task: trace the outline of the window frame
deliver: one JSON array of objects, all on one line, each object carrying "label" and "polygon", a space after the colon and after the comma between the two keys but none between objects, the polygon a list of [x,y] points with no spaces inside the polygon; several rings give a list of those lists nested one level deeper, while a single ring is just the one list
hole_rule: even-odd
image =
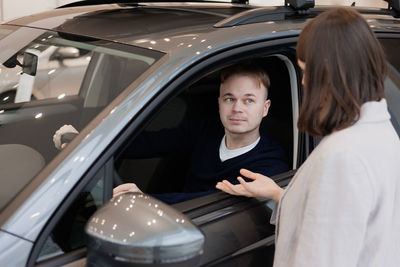
[{"label": "window frame", "polygon": [[[127,138],[135,138],[138,133],[142,131],[153,114],[168,101],[182,92],[182,88],[178,90],[175,88],[180,88],[182,84],[191,84],[197,79],[209,73],[211,65],[214,70],[238,61],[249,58],[249,52],[252,58],[276,55],[284,55],[293,65],[294,75],[291,82],[297,79],[297,83],[292,85],[292,90],[296,89],[300,92],[299,68],[295,64],[295,54],[293,49],[298,37],[295,35],[283,39],[271,40],[263,40],[255,43],[245,44],[239,46],[228,48],[226,51],[220,52],[203,60],[194,63],[186,69],[181,70],[181,74],[174,79],[170,81],[168,85],[151,99],[139,113],[132,120],[126,128],[117,137],[102,155],[80,180],[76,187],[70,193],[50,219],[46,226],[43,230],[33,248],[29,257],[28,266],[35,266],[41,248],[57,222],[82,190],[90,181],[91,177],[95,175],[99,169],[105,167],[108,174],[113,178],[114,166],[114,157],[120,146],[124,143]],[[195,218],[230,206],[235,203],[251,201],[247,199],[232,197],[221,192],[207,196],[172,205],[180,211],[187,215],[191,218]],[[63,264],[81,259],[76,255],[85,256],[86,250],[80,251],[73,251],[48,260],[42,263],[44,267],[59,262]],[[278,183],[282,186],[286,186],[296,171],[295,169],[279,175],[278,176]],[[303,156],[299,154],[303,153],[301,138],[299,133],[298,138],[299,142],[296,154],[300,155],[294,163],[297,167]],[[111,198],[112,190],[112,181],[105,189],[107,196]],[[226,216],[230,214],[225,213],[221,216]]]},{"label": "window frame", "polygon": [[39,264],[42,266],[54,266],[55,263],[60,264],[64,264],[79,259],[78,256],[86,255],[86,247],[77,249],[45,260],[37,263],[37,261],[43,246],[56,225],[76,199],[79,194],[83,191],[88,184],[92,183],[95,178],[97,173],[104,167],[104,177],[105,175],[104,183],[103,198],[106,203],[112,196],[112,191],[113,185],[112,180],[114,167],[113,165],[114,161],[112,156],[104,160],[99,159],[100,164],[100,168],[91,168],[77,184],[72,191],[60,205],[56,212],[51,217],[46,225],[43,229],[39,237],[35,243],[28,260],[27,266],[34,266]]},{"label": "window frame", "polygon": [[[395,62],[399,64],[398,68],[395,67],[390,59],[393,58],[388,53],[388,51],[385,46],[381,40],[384,39],[395,40],[400,46],[400,34],[398,33],[376,33],[377,37],[381,44],[383,49],[384,49],[387,57],[388,71],[387,79],[391,79],[391,81],[396,84],[394,85],[399,85],[399,91],[400,89],[400,57],[398,56],[397,55],[399,62]],[[400,113],[394,113],[392,108],[393,104],[392,105],[391,101],[387,101],[388,106],[388,110],[391,116],[391,121],[394,128],[399,136],[400,136]],[[395,79],[390,78],[391,75]],[[386,92],[386,87],[385,90]],[[400,95],[400,90],[399,93]]]}]

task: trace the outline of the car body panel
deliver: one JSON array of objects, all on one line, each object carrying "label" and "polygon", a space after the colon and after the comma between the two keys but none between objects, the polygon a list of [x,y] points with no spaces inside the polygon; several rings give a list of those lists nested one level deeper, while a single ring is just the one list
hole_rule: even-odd
[{"label": "car body panel", "polygon": [[[86,134],[86,138],[80,144],[78,150],[70,154],[65,160],[66,166],[61,163],[51,176],[47,171],[52,165],[47,166],[42,172],[45,176],[49,175],[41,188],[29,199],[20,210],[1,227],[6,230],[29,240],[35,240],[44,224],[55,210],[62,199],[59,192],[73,186],[104,150],[107,144],[112,141],[145,104],[149,101],[173,79],[186,69],[205,58],[231,47],[268,39],[296,36],[300,31],[278,33],[272,37],[265,33],[261,36],[239,39],[232,38],[232,43],[224,42],[217,31],[208,34],[209,38],[220,38],[221,45],[209,48],[200,41],[195,45],[174,51],[164,57],[156,67],[151,68],[142,75],[143,82],[137,81],[130,86],[131,90],[126,90],[132,94],[118,97],[114,102],[126,98],[118,106],[112,107],[108,106],[98,117],[104,117],[108,115],[94,130]],[[44,192],[54,197],[51,203],[42,198]],[[36,226],[27,229],[23,227],[27,221]],[[0,222],[4,221],[7,213],[6,210],[0,217]],[[245,27],[242,33],[249,37],[249,30]],[[56,157],[54,161],[66,154],[67,150]],[[157,67],[157,78],[152,74]],[[69,165],[69,161],[74,162],[74,166]],[[225,31],[229,29],[220,29],[219,31]],[[204,51],[198,54],[198,50]]]},{"label": "car body panel", "polygon": [[[217,7],[229,7],[221,11],[205,8],[213,5],[205,4],[202,10],[196,11],[195,5],[169,4],[160,5],[146,4],[142,7],[122,7],[116,4],[60,9],[11,21],[6,25],[15,25],[16,31],[23,33],[29,28],[36,28],[39,34],[48,29],[85,38],[96,38],[159,51],[166,53],[116,98],[61,152],[16,196],[0,214],[1,231],[0,235],[1,245],[12,244],[8,250],[3,250],[0,244],[0,263],[7,259],[9,251],[24,251],[17,265],[25,265],[30,251],[50,219],[68,196],[92,168],[115,141],[141,112],[159,96],[165,92],[169,85],[193,68],[197,67],[215,57],[243,47],[260,46],[265,47],[283,44],[294,44],[302,28],[309,19],[270,21],[247,25],[221,28],[214,27],[214,24],[233,14],[250,8],[239,5],[232,5],[222,4]],[[233,222],[235,217],[230,216],[242,217],[253,225],[248,229],[252,236],[259,236],[263,239],[273,232],[273,227],[268,224],[268,234],[261,226],[267,224],[269,216],[252,218],[242,212],[250,202],[235,204],[229,198],[224,205],[223,194],[205,197],[190,203],[207,203],[195,206],[194,210],[187,209],[188,203],[177,204],[177,208],[185,209],[196,224],[207,228],[206,241],[217,237],[211,233],[220,232],[227,233],[223,240],[232,246],[226,246],[225,251],[211,252],[219,248],[209,246],[207,252],[216,258],[230,255],[234,248],[251,246],[251,240],[239,233],[234,233],[235,227],[224,229],[217,221],[222,218]],[[364,16],[376,32],[400,33],[400,22],[389,15],[368,14]],[[271,210],[264,201],[254,200],[251,204],[252,214],[261,213],[270,214]],[[149,19],[142,14],[164,14],[168,9],[177,19],[173,20],[170,15],[159,16],[160,20]],[[291,172],[282,179],[284,186],[295,173]],[[9,45],[17,42],[11,34],[6,36]],[[142,25],[144,17],[147,26],[132,30],[133,25]],[[202,259],[202,263],[209,263],[211,257]],[[205,20],[197,21],[192,18],[197,16]],[[293,83],[299,84],[295,77],[291,77]],[[27,34],[26,39],[32,40],[31,34]],[[24,42],[20,41],[16,46],[23,46]],[[297,102],[293,107],[298,108]],[[216,203],[221,203],[212,207]]]},{"label": "car body panel", "polygon": [[[227,15],[216,11],[212,13],[200,12],[181,5],[174,8],[173,4],[168,4],[168,7],[156,6],[149,4],[137,7],[123,7],[116,5],[95,6],[61,9],[11,21],[6,24],[25,26],[43,29],[50,29],[61,32],[108,40],[155,49],[168,53],[179,49],[179,43],[193,44],[207,38],[207,33],[217,32],[220,38],[206,39],[207,45],[216,46],[230,39],[240,39],[252,36],[275,33],[283,31],[302,29],[304,23],[303,19],[277,21],[273,20],[259,23],[223,28],[225,31],[218,32],[222,29],[213,27],[214,24],[224,19]],[[366,18],[371,24],[373,28],[389,31],[397,31],[400,27],[397,20],[388,15],[366,14]],[[232,12],[232,14],[252,9],[245,6],[238,5]],[[158,21],[144,18],[157,15]],[[226,9],[232,9],[232,5],[220,5]],[[146,27],[136,28],[132,25],[141,25],[146,24]],[[199,37],[190,43],[186,43],[190,38]],[[196,22],[196,15],[200,15],[201,20]],[[318,12],[328,9],[330,7],[323,7]],[[168,37],[173,43],[163,40]],[[227,33],[236,32],[233,36]],[[359,11],[369,11],[365,8]],[[246,29],[251,27],[251,32]],[[266,10],[273,10],[272,7]]]},{"label": "car body panel", "polygon": [[[0,242],[0,258],[2,263],[12,264],[14,266],[24,266],[28,257],[33,246],[33,243],[27,240],[21,239],[21,238],[6,232],[0,230],[0,240],[3,242]],[[15,257],[16,254],[19,257]]]}]

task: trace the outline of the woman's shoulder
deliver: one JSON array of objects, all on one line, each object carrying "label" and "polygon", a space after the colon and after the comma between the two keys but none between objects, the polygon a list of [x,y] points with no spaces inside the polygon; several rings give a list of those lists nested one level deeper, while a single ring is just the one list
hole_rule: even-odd
[{"label": "woman's shoulder", "polygon": [[365,124],[355,124],[345,129],[334,132],[324,138],[322,143],[325,149],[330,151],[339,153],[340,151],[355,152],[353,153],[359,152],[363,154],[370,152],[379,151],[383,149],[398,150],[400,151],[400,142],[399,137],[395,132],[389,120],[388,122]]}]

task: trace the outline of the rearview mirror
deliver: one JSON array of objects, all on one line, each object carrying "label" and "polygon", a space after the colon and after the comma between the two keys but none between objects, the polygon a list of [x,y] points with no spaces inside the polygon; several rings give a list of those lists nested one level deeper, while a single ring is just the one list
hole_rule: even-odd
[{"label": "rearview mirror", "polygon": [[127,193],[113,198],[90,218],[85,229],[88,239],[87,266],[151,266],[185,266],[196,266],[203,252],[204,240],[204,235],[187,217],[171,207],[156,199],[141,193]]},{"label": "rearview mirror", "polygon": [[23,55],[22,73],[20,77],[16,94],[14,102],[17,103],[30,101],[32,93],[36,75],[38,63],[38,57],[40,54],[40,50],[30,49],[26,49]]},{"label": "rearview mirror", "polygon": [[24,52],[23,63],[22,68],[22,72],[32,76],[35,76],[36,74],[38,62],[38,56],[30,52],[26,52],[28,51]]}]

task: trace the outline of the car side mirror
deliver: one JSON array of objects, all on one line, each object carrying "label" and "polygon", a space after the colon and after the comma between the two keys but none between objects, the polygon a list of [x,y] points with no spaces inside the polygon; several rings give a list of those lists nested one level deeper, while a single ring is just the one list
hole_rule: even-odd
[{"label": "car side mirror", "polygon": [[85,229],[88,238],[87,247],[87,266],[196,266],[203,252],[204,240],[204,235],[186,216],[164,203],[152,197],[142,193],[133,193],[129,192],[113,198],[90,218]]}]

